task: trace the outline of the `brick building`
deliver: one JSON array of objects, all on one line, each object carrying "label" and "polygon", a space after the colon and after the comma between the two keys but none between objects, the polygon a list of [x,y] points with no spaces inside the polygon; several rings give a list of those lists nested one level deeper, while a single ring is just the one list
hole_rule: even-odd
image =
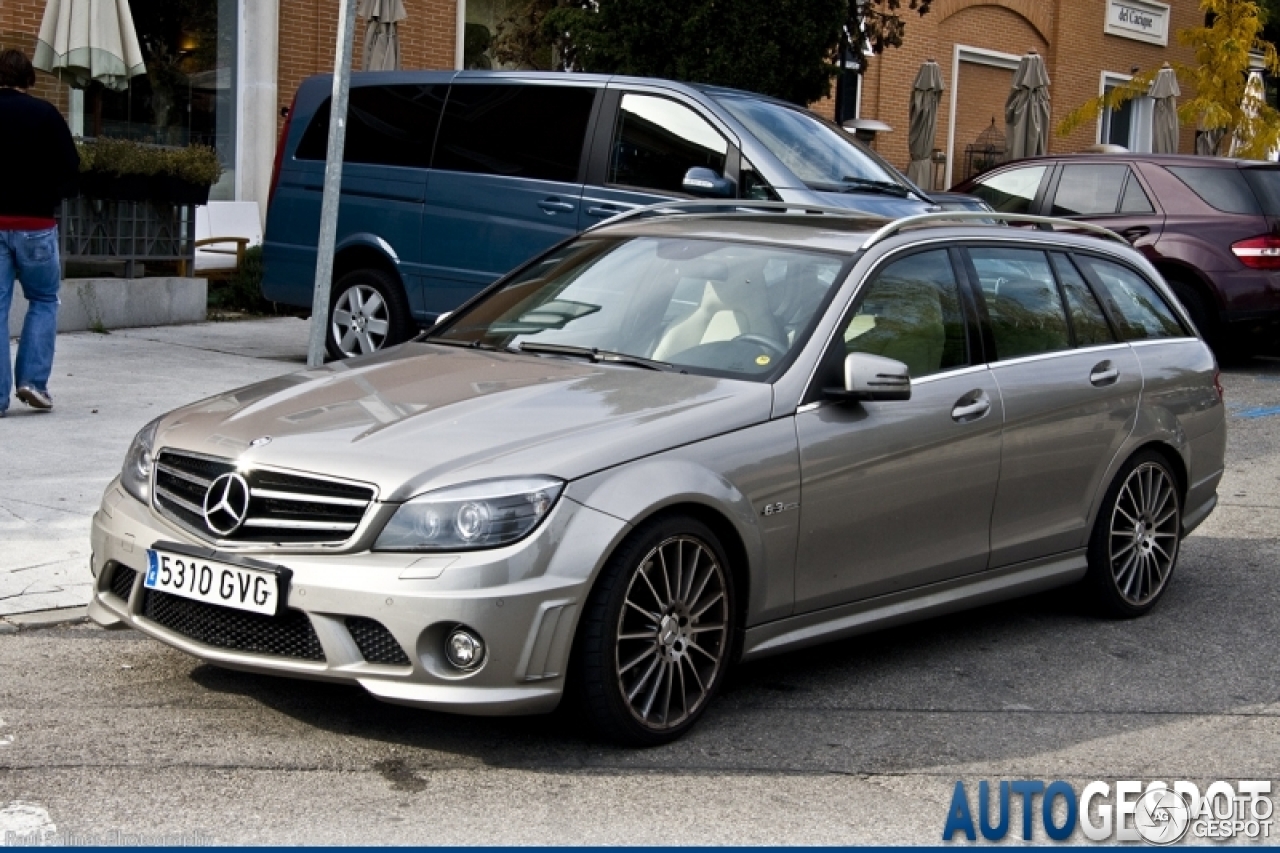
[{"label": "brick building", "polygon": [[[227,170],[213,197],[265,200],[282,112],[302,78],[332,69],[339,2],[333,0],[129,0],[148,57],[162,56],[128,93],[74,92],[43,73],[36,92],[63,108],[76,132],[121,135],[164,143],[206,142],[217,147]],[[1126,80],[1134,68],[1151,69],[1166,60],[1191,61],[1190,51],[1177,45],[1176,32],[1201,20],[1197,0],[934,0],[932,12],[921,18],[908,13],[905,46],[872,59],[854,97],[841,100],[853,114],[882,120],[896,129],[878,140],[877,148],[898,166],[906,166],[908,109],[912,81],[923,59],[938,60],[947,90],[942,99],[935,147],[949,156],[937,172],[937,186],[947,186],[965,176],[967,145],[992,124],[1003,134],[1003,106],[1018,57],[1032,47],[1045,57],[1050,78],[1054,122],[1107,85]],[[490,67],[487,45],[511,0],[404,0],[409,18],[400,26],[404,68]],[[1149,105],[1140,103],[1050,143],[1053,150],[1073,152],[1100,140],[1142,149],[1150,124]],[[33,49],[46,0],[0,0],[0,45]],[[355,67],[360,67],[363,24],[357,26]],[[1183,150],[1192,150],[1194,129],[1183,128]],[[832,115],[836,103],[830,99],[815,108]]]}]

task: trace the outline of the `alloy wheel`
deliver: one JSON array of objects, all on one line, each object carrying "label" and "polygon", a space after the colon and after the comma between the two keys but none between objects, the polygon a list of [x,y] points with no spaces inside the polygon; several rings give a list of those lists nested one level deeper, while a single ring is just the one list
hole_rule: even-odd
[{"label": "alloy wheel", "polygon": [[730,612],[724,570],[711,548],[696,538],[681,534],[662,541],[640,561],[629,582],[617,628],[615,648],[615,675],[623,698],[633,718],[648,730],[661,731],[678,727],[703,706],[725,663],[728,648]]},{"label": "alloy wheel", "polygon": [[1108,539],[1108,552],[1112,577],[1117,591],[1127,604],[1143,607],[1160,593],[1173,569],[1179,545],[1180,508],[1175,485],[1164,468],[1153,462],[1145,462],[1134,469],[1126,479],[1117,496],[1112,514]]},{"label": "alloy wheel", "polygon": [[390,313],[386,302],[378,290],[369,285],[357,284],[344,291],[339,297],[333,310],[331,322],[331,334],[342,354],[347,357],[372,353],[382,348],[386,341],[391,327]]}]

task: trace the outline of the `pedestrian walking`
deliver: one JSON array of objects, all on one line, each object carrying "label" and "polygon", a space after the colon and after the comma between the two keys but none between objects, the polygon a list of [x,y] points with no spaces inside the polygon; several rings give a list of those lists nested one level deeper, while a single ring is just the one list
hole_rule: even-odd
[{"label": "pedestrian walking", "polygon": [[15,280],[20,281],[28,306],[13,367],[6,342],[4,367],[0,375],[0,418],[6,414],[15,378],[18,399],[37,410],[51,410],[53,405],[48,386],[55,349],[60,271],[58,230],[54,216],[55,206],[74,191],[79,171],[79,158],[67,124],[54,106],[27,93],[36,81],[34,67],[23,52],[11,49],[0,53],[0,330],[7,330]]}]

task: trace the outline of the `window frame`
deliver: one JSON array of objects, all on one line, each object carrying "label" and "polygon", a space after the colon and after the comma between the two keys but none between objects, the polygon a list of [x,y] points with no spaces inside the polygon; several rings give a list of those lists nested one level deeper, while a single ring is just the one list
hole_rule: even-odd
[{"label": "window frame", "polygon": [[[1071,317],[1066,295],[1050,256],[1054,249],[1039,244],[987,241],[967,241],[956,248],[962,255],[969,282],[970,296],[977,306],[983,335],[983,348],[988,357],[984,364],[993,365],[1025,359],[1048,357],[1080,350]],[[1013,356],[1007,359],[1000,356],[990,312],[981,286],[981,282],[971,254],[973,248],[983,248],[1037,252],[1042,255],[1053,279],[1058,301],[1066,322],[1069,344],[1068,348]]]},{"label": "window frame", "polygon": [[[1119,258],[1101,253],[1073,249],[1066,253],[1091,289],[1106,316],[1118,343],[1128,345],[1152,342],[1166,342],[1198,337],[1188,325],[1182,314],[1170,301],[1164,291],[1139,269]],[[1081,263],[1076,258],[1085,258],[1112,263],[1130,272],[1148,285],[1172,315],[1183,332],[1181,336],[1153,338],[1130,338],[1123,334],[1122,327],[1111,308],[1109,292],[1097,277],[1089,263]]]},{"label": "window frame", "polygon": [[[1106,213],[1061,214],[1053,212],[1061,182],[1068,168],[1096,165],[1092,162],[1078,162],[1068,161],[1057,164],[1049,186],[1044,195],[1042,205],[1044,214],[1058,218],[1077,220],[1088,220],[1109,217],[1144,217],[1161,215],[1153,195],[1143,183],[1133,165],[1129,163],[1100,160],[1095,163],[1099,166],[1114,166],[1124,168],[1127,173],[1119,188],[1114,209]],[[1153,210],[1140,212],[1127,212],[1119,210],[1129,185],[1135,181]]]}]

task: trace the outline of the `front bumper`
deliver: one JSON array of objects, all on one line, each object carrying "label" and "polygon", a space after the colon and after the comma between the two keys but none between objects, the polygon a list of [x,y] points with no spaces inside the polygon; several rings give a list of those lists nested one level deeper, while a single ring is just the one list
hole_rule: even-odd
[{"label": "front bumper", "polygon": [[[292,578],[287,591],[288,619],[257,617],[143,588],[147,548],[160,540],[208,547],[123,492],[117,480],[108,487],[92,527],[94,589],[88,615],[101,626],[125,624],[212,664],[254,672],[357,683],[377,698],[401,704],[470,714],[518,714],[550,711],[558,704],[578,613],[597,570],[627,526],[622,521],[563,498],[531,537],[506,548],[444,555],[401,553],[294,553],[264,549],[236,554],[291,568]],[[487,645],[484,664],[472,673],[455,670],[443,656],[445,636],[460,623],[478,633]],[[125,568],[137,573],[130,583]],[[232,621],[237,630],[223,630]]]}]

